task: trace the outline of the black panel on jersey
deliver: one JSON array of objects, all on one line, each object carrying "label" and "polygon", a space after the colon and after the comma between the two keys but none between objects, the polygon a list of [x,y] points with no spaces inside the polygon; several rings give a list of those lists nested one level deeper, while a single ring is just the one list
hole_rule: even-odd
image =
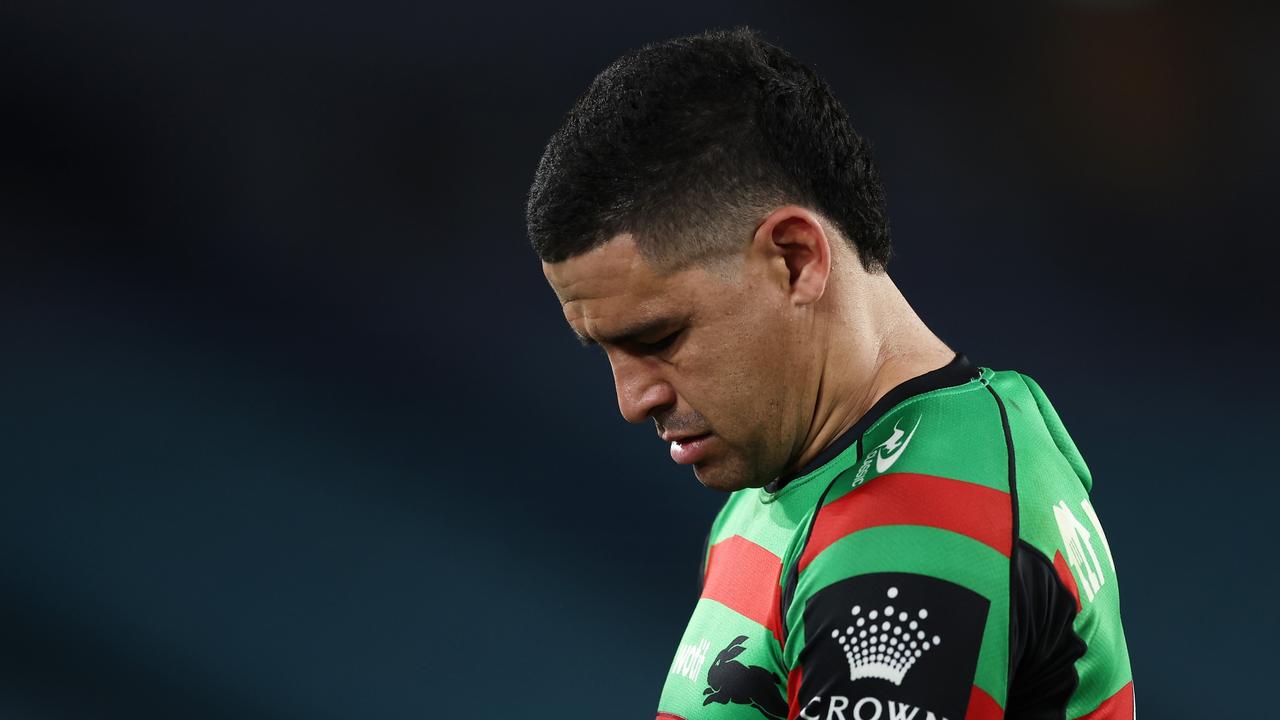
[{"label": "black panel on jersey", "polygon": [[810,598],[804,612],[805,644],[800,656],[802,679],[798,698],[804,719],[835,717],[899,717],[932,713],[936,717],[963,718],[968,707],[990,601],[966,587],[937,578],[911,573],[874,573],[845,579],[819,591]]},{"label": "black panel on jersey", "polygon": [[1005,714],[1006,720],[1062,720],[1065,716],[1067,702],[1077,687],[1078,679],[1075,663],[1086,651],[1086,644],[1075,634],[1073,625],[1077,612],[1077,600],[1063,584],[1049,559],[1037,549],[1020,540],[1013,548],[1014,593],[1011,600],[1011,627],[1010,650],[1013,669]]}]

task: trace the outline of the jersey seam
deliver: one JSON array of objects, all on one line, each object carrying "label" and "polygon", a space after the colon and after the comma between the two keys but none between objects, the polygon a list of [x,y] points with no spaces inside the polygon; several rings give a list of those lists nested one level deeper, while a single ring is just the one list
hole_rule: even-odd
[{"label": "jersey seam", "polygon": [[1008,591],[1007,600],[1009,609],[1008,618],[1006,660],[1007,671],[1004,698],[1006,706],[1009,699],[1014,672],[1013,662],[1014,656],[1012,644],[1016,619],[1015,608],[1016,564],[1013,560],[1013,554],[1020,543],[1020,531],[1018,505],[1015,450],[1006,408],[1000,395],[984,377],[981,382],[991,394],[997,406],[1006,443],[1008,463],[1007,478],[1009,489],[1012,535],[1008,579]]}]

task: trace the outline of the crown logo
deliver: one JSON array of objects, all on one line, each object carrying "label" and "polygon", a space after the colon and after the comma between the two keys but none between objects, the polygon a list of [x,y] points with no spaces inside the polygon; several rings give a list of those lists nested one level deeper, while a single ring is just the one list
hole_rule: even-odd
[{"label": "crown logo", "polygon": [[[860,605],[852,606],[851,613],[855,620],[843,630],[833,629],[830,635],[840,643],[849,664],[851,682],[863,678],[880,678],[899,686],[907,672],[924,653],[941,644],[941,638],[937,635],[930,636],[920,625],[928,616],[928,609],[921,608],[913,615],[889,602],[884,607],[864,613]],[[899,596],[897,587],[890,587],[886,594],[890,602]]]}]

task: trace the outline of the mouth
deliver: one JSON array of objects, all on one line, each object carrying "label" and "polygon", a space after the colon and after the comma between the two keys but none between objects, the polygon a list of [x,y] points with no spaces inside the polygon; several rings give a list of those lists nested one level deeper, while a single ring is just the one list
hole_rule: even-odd
[{"label": "mouth", "polygon": [[670,455],[676,463],[684,465],[693,464],[704,458],[714,440],[714,433],[703,433],[703,434],[664,438],[670,441]]},{"label": "mouth", "polygon": [[711,432],[694,435],[689,435],[671,438],[670,443],[675,444],[686,445],[696,443],[712,436]]},{"label": "mouth", "polygon": [[668,432],[660,432],[661,439],[667,442],[689,442],[713,434],[709,432],[694,434],[687,434],[681,435]]}]

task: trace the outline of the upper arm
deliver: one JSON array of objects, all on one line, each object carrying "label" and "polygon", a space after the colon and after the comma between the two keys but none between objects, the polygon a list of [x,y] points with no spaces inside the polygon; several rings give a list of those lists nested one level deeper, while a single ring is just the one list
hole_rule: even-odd
[{"label": "upper arm", "polygon": [[788,635],[784,654],[799,684],[790,693],[794,710],[808,719],[834,717],[926,718],[998,718],[1008,681],[1009,563],[1013,534],[1010,494],[995,488],[961,480],[905,472],[882,475],[823,504],[815,514],[807,538],[795,556],[785,610]]}]

